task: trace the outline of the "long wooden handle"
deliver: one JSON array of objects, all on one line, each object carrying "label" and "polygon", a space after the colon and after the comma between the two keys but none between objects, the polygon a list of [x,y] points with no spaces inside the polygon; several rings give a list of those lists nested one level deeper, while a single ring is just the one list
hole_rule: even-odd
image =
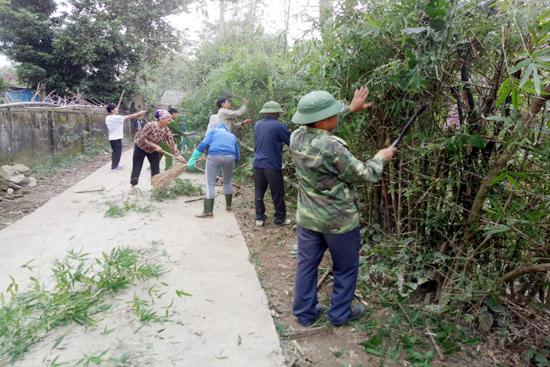
[{"label": "long wooden handle", "polygon": [[174,158],[174,155],[166,151],[162,150],[162,153],[170,157]]},{"label": "long wooden handle", "polygon": [[124,92],[122,92],[120,97],[119,100],[117,107],[117,109],[120,108],[121,103],[123,99],[124,93],[125,95],[125,90],[122,91]]},{"label": "long wooden handle", "polygon": [[[162,150],[162,153],[170,157],[177,159],[174,155],[166,151]],[[205,170],[203,170],[203,169],[199,167],[194,167],[198,170],[202,172],[205,172]]]},{"label": "long wooden handle", "polygon": [[426,105],[422,105],[419,110],[416,111],[403,127],[399,135],[394,141],[391,145],[392,148],[397,146],[397,145],[404,136],[409,129],[413,122],[417,119],[420,114],[424,112],[424,111],[427,107]]}]

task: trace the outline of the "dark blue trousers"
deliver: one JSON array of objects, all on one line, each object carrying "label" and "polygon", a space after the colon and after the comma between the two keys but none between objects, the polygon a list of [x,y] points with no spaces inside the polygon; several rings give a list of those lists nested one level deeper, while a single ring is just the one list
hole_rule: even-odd
[{"label": "dark blue trousers", "polygon": [[297,225],[298,250],[295,288],[293,306],[293,313],[300,323],[308,325],[318,317],[317,302],[317,290],[318,268],[327,247],[330,252],[333,264],[333,273],[334,285],[331,302],[331,307],[328,313],[328,320],[335,325],[340,325],[346,322],[350,315],[351,305],[356,287],[359,264],[359,252],[361,245],[360,229],[358,228],[344,234],[336,235],[316,232]]},{"label": "dark blue trousers", "polygon": [[268,187],[270,188],[271,194],[275,209],[274,222],[276,224],[283,224],[286,219],[286,209],[285,200],[284,181],[282,172],[276,170],[254,167],[255,197],[256,220],[266,220],[265,212],[264,197]]}]

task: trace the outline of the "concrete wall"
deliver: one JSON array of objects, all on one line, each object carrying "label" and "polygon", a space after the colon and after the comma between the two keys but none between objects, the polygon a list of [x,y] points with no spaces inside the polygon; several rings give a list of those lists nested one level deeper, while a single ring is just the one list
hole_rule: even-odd
[{"label": "concrete wall", "polygon": [[[36,107],[29,108],[21,107],[0,108],[0,165],[9,164],[16,162],[31,166],[57,153],[73,153],[82,152],[85,147],[102,142],[108,143],[107,130],[104,122],[106,113],[103,109],[77,110]],[[125,137],[130,138],[131,134],[130,123],[125,123]]]}]

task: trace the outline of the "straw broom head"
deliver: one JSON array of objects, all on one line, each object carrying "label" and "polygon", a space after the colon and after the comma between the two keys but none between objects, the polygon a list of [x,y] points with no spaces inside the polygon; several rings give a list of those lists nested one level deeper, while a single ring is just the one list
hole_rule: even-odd
[{"label": "straw broom head", "polygon": [[160,174],[153,176],[151,180],[152,185],[154,189],[162,188],[168,186],[172,181],[183,173],[187,170],[187,166],[184,164],[176,165],[172,168]]}]

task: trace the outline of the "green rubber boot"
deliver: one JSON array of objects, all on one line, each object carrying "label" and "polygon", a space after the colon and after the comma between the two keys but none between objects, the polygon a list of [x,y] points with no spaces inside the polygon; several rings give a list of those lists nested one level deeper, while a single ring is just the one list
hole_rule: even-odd
[{"label": "green rubber boot", "polygon": [[225,196],[226,206],[226,210],[228,211],[232,211],[232,201],[233,195],[231,194],[226,194]]},{"label": "green rubber boot", "polygon": [[201,218],[213,217],[213,211],[214,203],[214,199],[204,199],[204,208],[202,213],[195,216]]}]

